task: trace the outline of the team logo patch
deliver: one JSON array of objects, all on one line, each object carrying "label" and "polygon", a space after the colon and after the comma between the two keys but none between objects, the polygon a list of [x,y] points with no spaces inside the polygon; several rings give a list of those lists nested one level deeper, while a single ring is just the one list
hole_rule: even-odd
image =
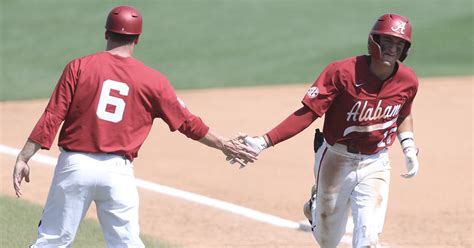
[{"label": "team logo patch", "polygon": [[401,34],[404,34],[406,22],[404,22],[400,21],[399,23],[392,27],[391,26],[392,31],[397,32]]},{"label": "team logo patch", "polygon": [[311,87],[309,90],[308,88],[307,95],[310,98],[315,98],[319,93],[319,89],[316,87],[315,86]]}]

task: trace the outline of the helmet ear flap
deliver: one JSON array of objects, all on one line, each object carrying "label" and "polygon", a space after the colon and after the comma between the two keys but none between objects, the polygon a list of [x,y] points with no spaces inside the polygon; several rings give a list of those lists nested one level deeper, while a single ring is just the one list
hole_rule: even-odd
[{"label": "helmet ear flap", "polygon": [[405,41],[405,45],[399,59],[402,63],[408,55],[411,44],[412,43],[406,42]]},{"label": "helmet ear flap", "polygon": [[377,59],[380,59],[381,57],[381,48],[379,44],[379,36],[370,34],[369,36],[368,45],[368,51],[371,56]]}]

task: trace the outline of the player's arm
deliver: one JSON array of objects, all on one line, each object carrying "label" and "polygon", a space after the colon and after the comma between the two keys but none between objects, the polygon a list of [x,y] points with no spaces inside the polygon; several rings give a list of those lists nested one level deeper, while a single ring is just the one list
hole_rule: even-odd
[{"label": "player's arm", "polygon": [[305,105],[297,110],[289,116],[274,128],[264,135],[255,137],[246,137],[245,140],[246,144],[250,145],[257,153],[259,153],[268,147],[273,146],[279,143],[291,138],[301,132],[313,123],[319,116],[308,107]]},{"label": "player's arm", "polygon": [[238,162],[241,166],[245,166],[246,163],[250,162],[254,162],[257,158],[255,152],[241,140],[237,139],[228,139],[224,138],[217,134],[211,131],[209,131],[203,138],[199,140],[199,142],[208,146],[221,150],[226,156],[228,160],[233,159]]},{"label": "player's arm", "polygon": [[398,128],[397,129],[397,136],[401,145],[405,158],[405,162],[407,169],[407,173],[403,174],[402,177],[409,178],[413,177],[418,173],[419,165],[417,157],[418,151],[415,144],[413,129],[413,120],[412,113],[404,117],[399,117],[397,121]]},{"label": "player's arm", "polygon": [[225,154],[228,159],[234,159],[238,162],[243,166],[244,166],[246,162],[252,162],[257,159],[251,148],[234,139],[227,139],[211,131],[207,125],[200,118],[189,113],[189,116],[180,127],[178,130],[189,138],[199,141],[201,143],[213,148],[220,150]]},{"label": "player's arm", "polygon": [[29,175],[30,169],[27,163],[32,156],[40,149],[50,149],[50,148],[59,128],[67,113],[71,102],[77,80],[76,73],[75,74],[76,68],[73,61],[66,66],[53,92],[49,102],[42,115],[36,124],[27,140],[25,145],[19,154],[16,161],[13,172],[13,184],[17,197],[21,196],[20,186],[23,179],[28,183],[30,180]]},{"label": "player's arm", "polygon": [[60,78],[42,115],[33,129],[29,137],[29,140],[41,145],[41,149],[50,149],[57,133],[69,110],[70,105],[72,101],[78,79],[77,77],[78,63],[76,59],[66,65]]},{"label": "player's arm", "polygon": [[35,141],[28,140],[27,141],[17,157],[13,172],[13,184],[17,197],[21,197],[22,194],[20,188],[23,178],[26,182],[30,182],[29,174],[30,170],[28,163],[30,159],[41,147],[41,145],[34,142]]},{"label": "player's arm", "polygon": [[402,117],[400,116],[397,120],[397,131],[398,133],[405,132],[413,132],[413,119],[412,114],[409,114],[409,115]]},{"label": "player's arm", "polygon": [[226,155],[228,159],[236,159],[243,167],[245,162],[253,162],[256,158],[251,148],[243,144],[243,138],[241,138],[241,143],[234,139],[226,139],[209,130],[209,128],[199,117],[192,114],[186,107],[184,102],[177,97],[173,89],[167,80],[164,77],[162,83],[160,90],[160,92],[156,94],[162,96],[157,99],[158,112],[156,112],[156,116],[163,119],[168,125],[171,131],[178,130],[189,138],[190,138],[208,146],[221,150]]}]

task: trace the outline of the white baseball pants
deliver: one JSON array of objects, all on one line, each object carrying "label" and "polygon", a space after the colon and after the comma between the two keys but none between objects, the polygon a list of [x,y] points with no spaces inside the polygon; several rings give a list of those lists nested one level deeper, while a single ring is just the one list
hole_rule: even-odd
[{"label": "white baseball pants", "polygon": [[87,212],[92,201],[96,203],[97,214],[107,246],[115,248],[126,247],[144,247],[139,235],[138,211],[139,201],[133,170],[133,164],[128,160],[114,154],[96,154],[62,151],[59,158],[38,230],[38,238],[31,247],[70,247],[74,239],[80,223]]},{"label": "white baseball pants", "polygon": [[370,155],[348,153],[346,146],[337,143],[333,146],[324,142],[315,155],[314,173],[317,187],[315,203],[312,203],[313,235],[322,248],[331,248],[337,246],[345,233],[349,212],[351,210],[354,223],[352,246],[356,248],[367,246],[377,246],[379,234],[382,232],[388,200],[390,173],[390,164],[387,149],[383,150],[376,154]]}]

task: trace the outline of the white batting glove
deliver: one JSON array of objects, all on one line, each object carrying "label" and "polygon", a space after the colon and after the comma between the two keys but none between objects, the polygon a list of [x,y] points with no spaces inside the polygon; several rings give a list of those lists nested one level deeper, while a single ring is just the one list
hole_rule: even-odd
[{"label": "white batting glove", "polygon": [[263,136],[253,137],[246,136],[244,140],[246,145],[250,146],[256,153],[257,155],[261,153],[262,151],[268,147],[268,145]]},{"label": "white batting glove", "polygon": [[419,168],[419,163],[417,157],[417,149],[414,147],[409,147],[411,148],[407,148],[404,152],[405,156],[405,162],[407,170],[407,173],[401,175],[405,178],[410,178],[414,177],[417,173]]},{"label": "white batting glove", "polygon": [[418,150],[415,145],[413,132],[403,132],[398,134],[398,139],[400,140],[403,151],[404,152],[406,168],[407,168],[407,173],[400,175],[405,178],[410,178],[414,177],[417,173],[419,169],[419,163],[417,158]]}]

